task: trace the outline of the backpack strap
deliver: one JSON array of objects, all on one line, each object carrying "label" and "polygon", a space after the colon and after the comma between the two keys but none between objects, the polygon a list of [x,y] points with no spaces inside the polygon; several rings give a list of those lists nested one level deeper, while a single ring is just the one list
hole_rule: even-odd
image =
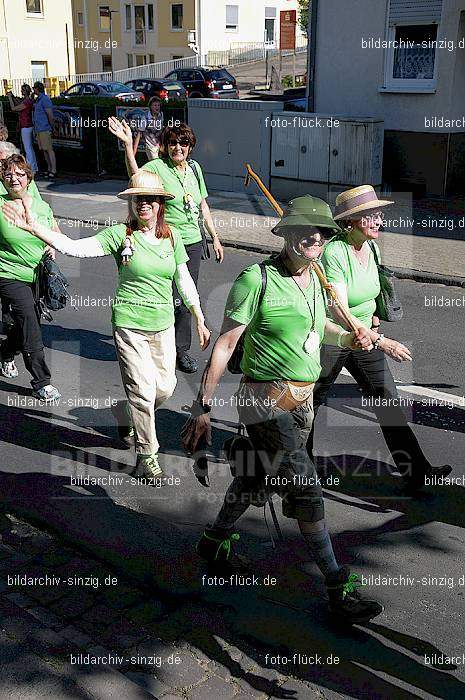
[{"label": "backpack strap", "polygon": [[259,265],[261,272],[261,287],[258,304],[257,311],[263,301],[265,295],[267,283],[267,274],[266,267],[264,263],[265,262],[260,262]]},{"label": "backpack strap", "polygon": [[373,241],[369,240],[368,243],[373,253],[376,264],[379,268],[380,262],[380,261],[378,253],[375,245]]}]

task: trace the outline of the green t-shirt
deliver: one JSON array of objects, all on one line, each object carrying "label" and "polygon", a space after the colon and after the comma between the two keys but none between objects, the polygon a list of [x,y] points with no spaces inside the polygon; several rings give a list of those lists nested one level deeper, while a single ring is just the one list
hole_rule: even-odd
[{"label": "green t-shirt", "polygon": [[[200,203],[208,194],[200,165],[195,161],[200,180],[200,185],[191,167],[187,163],[184,177],[173,165],[171,161],[160,158],[156,158],[145,164],[143,168],[159,175],[162,180],[166,191],[174,195],[174,199],[165,201],[165,219],[172,230],[176,231],[180,234],[185,245],[189,245],[200,241],[202,237],[199,225]],[[184,198],[186,194],[191,195],[193,203],[191,210],[186,207]]]},{"label": "green t-shirt", "polygon": [[134,251],[128,265],[123,265],[121,256],[126,236],[126,227],[123,223],[103,229],[96,235],[106,254],[114,255],[119,271],[118,284],[112,308],[112,323],[116,327],[156,332],[167,329],[174,324],[174,313],[172,283],[177,265],[187,262],[188,258],[183,242],[177,233],[173,232],[174,246],[169,238],[160,239],[159,244],[149,243],[139,231],[133,232]]},{"label": "green t-shirt", "polygon": [[[27,190],[33,199],[34,198],[41,199],[41,195],[34,180],[28,185]],[[0,180],[0,196],[5,197],[3,196],[8,196],[8,192]]]},{"label": "green t-shirt", "polygon": [[[0,196],[0,278],[13,279],[29,283],[34,282],[35,270],[43,255],[46,244],[29,232],[15,226],[10,225],[4,218],[1,207],[5,201],[9,201],[8,196]],[[53,227],[53,213],[49,205],[39,197],[33,197],[31,207],[33,213],[39,222],[49,228]]]},{"label": "green t-shirt", "polygon": [[[379,274],[373,253],[370,247],[368,266],[365,270],[353,253],[349,245],[345,234],[338,234],[325,245],[321,261],[324,268],[328,281],[332,283],[344,282],[347,288],[349,310],[365,327],[370,328],[372,323],[372,317],[376,309],[376,299],[380,292]],[[378,246],[374,243],[379,259],[381,258]]]},{"label": "green t-shirt", "polygon": [[320,356],[320,346],[311,354],[304,349],[304,345],[312,328],[312,317],[315,308],[315,329],[322,344],[326,319],[326,309],[325,298],[316,274],[312,272],[313,282],[305,290],[301,290],[288,272],[270,258],[266,262],[267,282],[265,294],[262,302],[258,308],[261,285],[261,273],[259,265],[255,264],[245,269],[235,281],[228,297],[225,310],[225,315],[238,323],[247,325],[244,338],[244,351],[241,369],[248,376],[258,381],[289,380],[315,382],[321,373]]}]

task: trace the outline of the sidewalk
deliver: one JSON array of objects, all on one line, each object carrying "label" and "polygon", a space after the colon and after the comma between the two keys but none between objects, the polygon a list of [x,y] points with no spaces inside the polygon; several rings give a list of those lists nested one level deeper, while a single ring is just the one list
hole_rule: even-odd
[{"label": "sidewalk", "polygon": [[[184,626],[209,624],[218,636],[222,633],[209,605],[196,601],[173,602],[168,595],[155,594],[112,571],[93,558],[64,544],[57,538],[11,516],[1,516],[0,537],[0,660],[2,667],[1,698],[42,700],[49,697],[106,700],[115,696],[131,700],[147,698],[196,700],[263,699],[271,697],[322,698],[321,692],[312,684],[294,680],[277,672],[262,668],[245,652],[220,639],[216,652],[208,655],[192,644],[180,640]],[[214,659],[223,656],[237,669],[233,677],[229,669]],[[331,698],[341,698],[340,694],[332,693]]]},{"label": "sidewalk", "polygon": [[[379,240],[384,263],[397,271],[399,276],[421,281],[435,282],[465,286],[465,211],[463,201],[458,199],[452,200],[426,199],[419,202],[402,201],[389,209],[388,231],[382,233]],[[282,240],[270,232],[277,220],[275,212],[263,196],[253,194],[211,191],[209,202],[217,230],[225,244],[264,253],[280,249]],[[57,218],[73,222],[82,221],[90,236],[100,227],[116,221],[124,221],[127,215],[126,203],[113,198],[123,185],[123,180],[106,180],[108,181],[71,184],[39,182],[39,187],[44,197],[50,204]]]}]

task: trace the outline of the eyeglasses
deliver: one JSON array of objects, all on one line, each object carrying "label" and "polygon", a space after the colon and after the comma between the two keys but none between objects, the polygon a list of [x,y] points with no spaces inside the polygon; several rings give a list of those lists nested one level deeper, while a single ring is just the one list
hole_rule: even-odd
[{"label": "eyeglasses", "polygon": [[143,202],[150,203],[148,204],[155,202],[160,202],[161,198],[155,195],[136,195],[135,198],[136,202],[140,203]]},{"label": "eyeglasses", "polygon": [[27,177],[27,174],[25,173],[8,172],[3,175],[4,180],[12,180],[16,178],[22,178]]},{"label": "eyeglasses", "polygon": [[314,236],[310,236],[303,239],[301,239],[301,244],[306,244],[311,246],[316,245],[320,247],[324,247],[325,241],[322,237],[318,238]]},{"label": "eyeglasses", "polygon": [[191,144],[190,143],[188,139],[182,139],[178,140],[170,140],[168,143],[169,146],[174,147],[178,145],[178,144],[182,147],[187,147]]},{"label": "eyeglasses", "polygon": [[375,220],[379,218],[383,219],[383,212],[379,211],[378,212],[367,214],[362,217],[362,221],[363,219],[368,220]]}]

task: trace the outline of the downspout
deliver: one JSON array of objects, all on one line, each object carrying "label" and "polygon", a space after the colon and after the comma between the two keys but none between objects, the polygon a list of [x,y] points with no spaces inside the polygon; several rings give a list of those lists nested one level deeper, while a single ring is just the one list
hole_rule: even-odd
[{"label": "downspout", "polygon": [[308,24],[307,33],[308,37],[307,60],[307,84],[306,88],[307,108],[307,112],[315,112],[315,74],[316,52],[317,34],[318,0],[310,0],[310,8],[308,14]]}]

